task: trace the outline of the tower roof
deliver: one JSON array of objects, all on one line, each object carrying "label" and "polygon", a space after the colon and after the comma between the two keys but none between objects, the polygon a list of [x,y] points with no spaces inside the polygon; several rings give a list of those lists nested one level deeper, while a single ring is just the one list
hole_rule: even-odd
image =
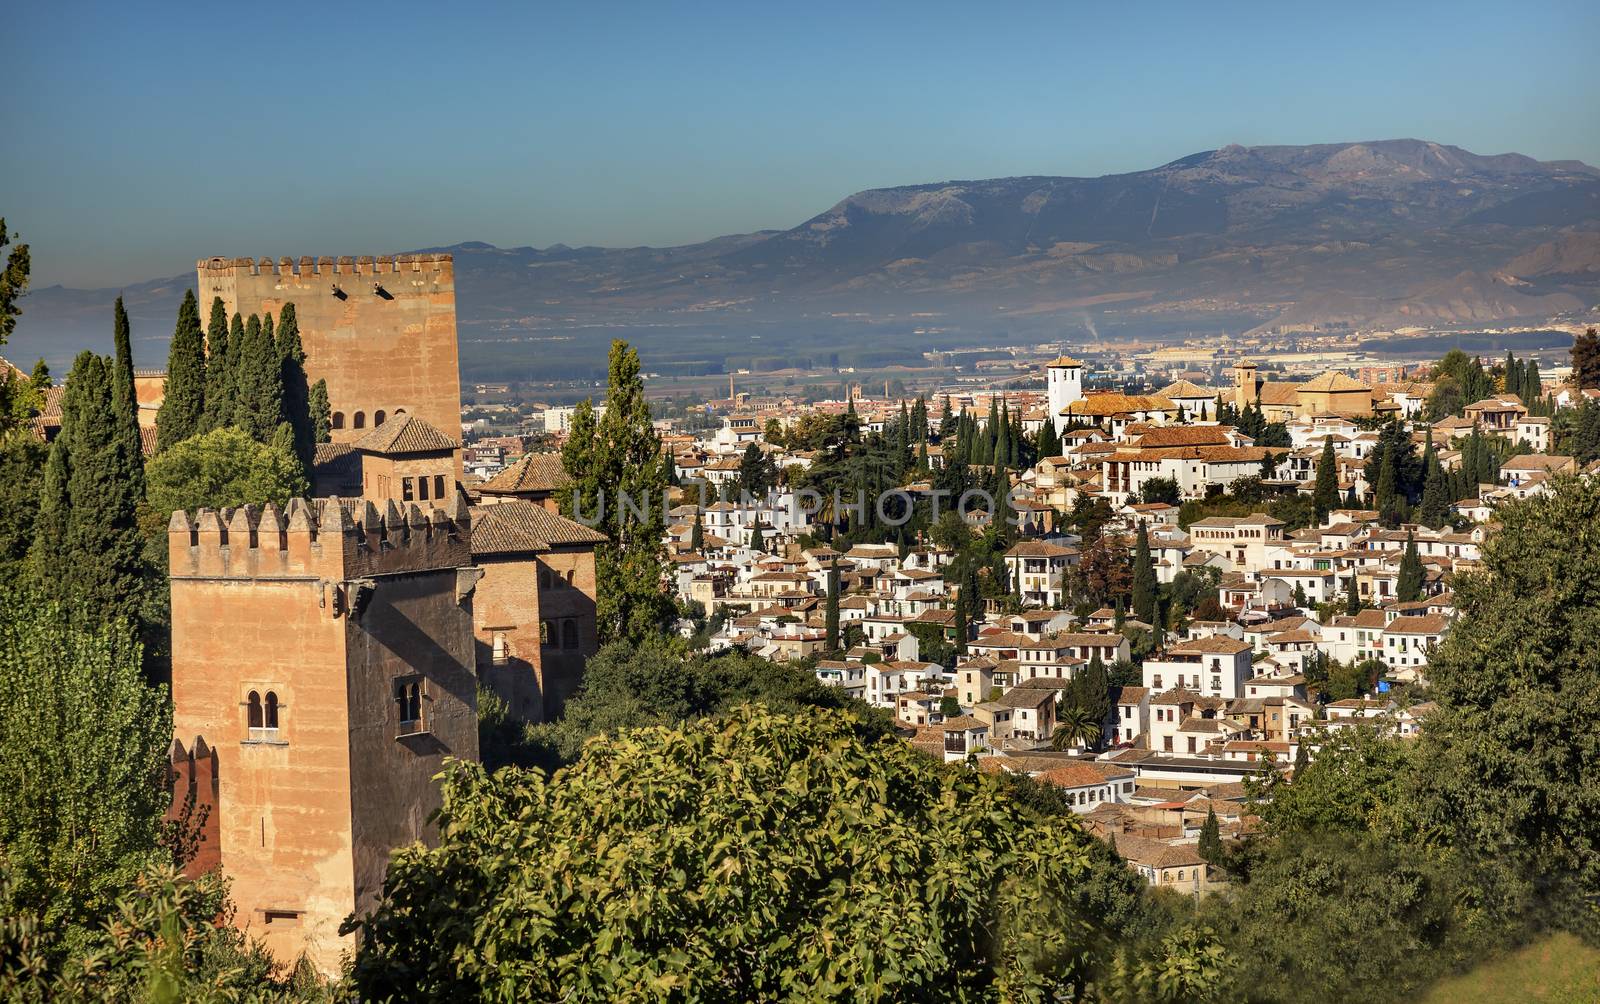
[{"label": "tower roof", "polygon": [[486,494],[507,494],[553,492],[570,483],[570,478],[565,472],[560,454],[552,452],[530,453],[483,485],[479,490]]},{"label": "tower roof", "polygon": [[450,451],[456,449],[459,444],[422,419],[408,414],[390,418],[356,442],[355,448],[364,452],[387,455]]},{"label": "tower roof", "polygon": [[1082,362],[1065,355],[1061,355],[1047,363],[1047,368],[1080,368],[1083,366]]},{"label": "tower roof", "polygon": [[1318,392],[1368,391],[1370,388],[1342,373],[1334,371],[1328,371],[1299,386],[1299,391]]},{"label": "tower roof", "polygon": [[506,554],[549,551],[554,546],[596,544],[607,539],[604,534],[551,512],[533,503],[521,500],[511,500],[488,505],[473,507],[471,511],[474,519],[471,545],[474,555]]}]

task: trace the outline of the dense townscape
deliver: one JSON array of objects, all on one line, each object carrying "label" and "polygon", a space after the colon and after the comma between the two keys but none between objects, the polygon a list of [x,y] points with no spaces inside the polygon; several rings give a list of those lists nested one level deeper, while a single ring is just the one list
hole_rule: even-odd
[{"label": "dense townscape", "polygon": [[[1579,333],[1564,360],[1450,354],[1371,383],[1338,369],[1301,373],[1241,355],[1200,369],[1107,378],[1070,355],[1041,358],[1034,380],[875,399],[847,381],[839,399],[808,402],[733,393],[657,419],[637,352],[615,341],[604,399],[581,401],[540,438],[484,435],[454,382],[452,268],[448,255],[200,261],[162,372],[132,367],[130,320],[117,304],[111,357],[82,352],[65,380],[7,367],[3,768],[19,797],[3,811],[8,997],[106,996],[448,999],[537,996],[751,998],[802,985],[818,995],[1100,1000],[1383,999],[1461,967],[1498,931],[1513,945],[1551,929],[1585,930],[1592,828],[1567,817],[1585,801],[1587,766],[1513,778],[1542,761],[1589,763],[1577,707],[1534,709],[1587,679],[1600,497],[1600,337]],[[1517,811],[1485,814],[1483,799],[1508,785],[1529,800]],[[20,245],[9,257],[7,296],[25,286],[29,261]]]},{"label": "dense townscape", "polygon": [[8,88],[0,179],[0,1004],[926,1004],[1597,1004],[1600,1000],[1600,267],[1599,4],[1210,5],[640,4],[404,4],[290,11],[19,3],[0,13]]}]

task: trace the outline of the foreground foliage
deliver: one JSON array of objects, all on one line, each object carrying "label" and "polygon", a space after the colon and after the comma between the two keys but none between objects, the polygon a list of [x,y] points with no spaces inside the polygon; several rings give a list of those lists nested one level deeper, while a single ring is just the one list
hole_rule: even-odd
[{"label": "foreground foliage", "polygon": [[166,772],[172,727],[166,694],[143,681],[140,649],[129,623],[97,624],[82,606],[64,606],[12,585],[0,596],[0,784],[7,795],[0,799],[0,1001],[149,1000],[153,1001],[303,999],[324,991],[319,981],[302,971],[279,983],[270,959],[229,924],[225,885],[216,876],[190,882],[174,872],[190,843],[180,825],[163,821],[169,802]]},{"label": "foreground foliage", "polygon": [[809,670],[736,652],[712,656],[684,654],[672,641],[656,640],[634,645],[613,642],[588,661],[581,688],[568,700],[559,721],[519,729],[506,719],[496,701],[480,707],[480,747],[483,760],[490,769],[506,764],[553,769],[576,760],[585,742],[595,736],[650,725],[671,725],[728,712],[743,703],[757,703],[784,714],[810,709],[848,710],[855,714],[859,731],[872,737],[887,735],[895,729],[892,716],[819,681]]},{"label": "foreground foliage", "polygon": [[439,848],[401,851],[391,863],[382,907],[359,925],[366,942],[353,976],[363,998],[426,1000],[651,1000],[669,996],[706,1001],[851,999],[1042,1000],[1094,991],[1096,975],[1192,996],[1216,979],[1219,963],[1205,937],[1169,947],[1185,957],[1111,966],[1102,922],[1069,892],[1091,876],[1093,842],[1074,821],[1037,816],[983,774],[948,767],[900,742],[863,740],[848,715],[822,712],[791,717],[747,707],[726,718],[594,739],[576,764],[553,775],[457,764],[446,779]]}]

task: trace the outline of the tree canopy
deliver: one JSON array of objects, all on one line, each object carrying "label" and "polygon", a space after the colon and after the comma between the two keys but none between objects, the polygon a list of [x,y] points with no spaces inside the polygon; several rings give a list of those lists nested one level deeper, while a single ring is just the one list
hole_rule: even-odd
[{"label": "tree canopy", "polygon": [[[1081,999],[1096,972],[1113,976],[1101,921],[1073,891],[1089,884],[1097,854],[1074,819],[1042,817],[1020,806],[1001,782],[978,772],[952,769],[901,742],[864,740],[855,721],[837,711],[790,716],[744,707],[727,719],[639,730],[590,742],[578,762],[552,776],[456,764],[445,779],[438,848],[401,850],[391,862],[382,905],[358,924],[364,941],[353,975],[361,997],[421,1000],[648,1000],[677,995],[710,1002],[773,999]],[[1182,999],[1195,999],[1219,974],[1202,944]]]}]

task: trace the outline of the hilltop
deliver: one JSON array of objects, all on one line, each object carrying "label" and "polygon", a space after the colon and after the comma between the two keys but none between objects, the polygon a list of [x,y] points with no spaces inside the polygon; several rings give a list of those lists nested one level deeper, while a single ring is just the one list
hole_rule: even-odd
[{"label": "hilltop", "polygon": [[[1240,330],[1286,323],[1375,325],[1491,323],[1585,310],[1600,299],[1600,169],[1574,161],[1539,161],[1517,154],[1486,156],[1438,143],[1406,139],[1304,146],[1221,147],[1143,171],[1093,178],[1034,176],[922,184],[857,192],[793,228],[729,236],[674,248],[498,247],[477,241],[430,249],[456,255],[464,359],[528,366],[538,360],[560,366],[603,353],[606,334],[626,333],[651,353],[662,334],[664,357],[718,360],[718,352],[749,352],[750,331],[770,332],[768,342],[802,332],[815,346],[856,346],[864,334],[906,336],[914,324],[938,327],[941,347],[1014,334],[1060,337],[1088,328],[1134,331]],[[65,357],[87,338],[103,340],[111,291],[50,288],[33,292],[11,355]],[[153,339],[165,338],[186,274],[125,289],[135,319]],[[138,348],[143,362],[159,362],[159,343]],[[387,250],[293,248],[289,254]],[[569,345],[531,349],[529,339],[556,339]]]}]

